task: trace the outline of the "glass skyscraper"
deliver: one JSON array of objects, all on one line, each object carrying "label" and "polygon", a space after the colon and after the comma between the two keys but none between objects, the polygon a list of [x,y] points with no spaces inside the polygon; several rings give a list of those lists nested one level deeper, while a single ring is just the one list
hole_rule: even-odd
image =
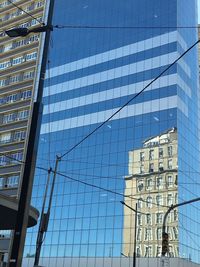
[{"label": "glass skyscraper", "polygon": [[[47,169],[54,167],[56,156],[61,156],[57,173],[48,231],[45,236],[41,253],[41,265],[51,266],[123,266],[123,259],[131,263],[134,243],[134,224],[130,223],[135,215],[133,211],[126,212],[120,201],[127,201],[134,209],[134,203],[142,199],[146,214],[152,215],[152,220],[144,216],[140,218],[144,233],[136,240],[137,256],[154,257],[159,261],[161,241],[158,235],[158,228],[162,227],[163,214],[170,205],[198,197],[200,188],[199,183],[199,87],[197,47],[196,46],[140,94],[138,93],[197,41],[197,9],[195,0],[133,0],[100,0],[68,1],[60,0],[55,3],[53,25],[55,26],[50,44],[49,57],[43,98],[44,104],[43,118],[39,143],[37,165]],[[199,235],[199,222],[200,212],[198,202],[179,208],[176,215],[171,214],[167,224],[170,235],[170,244],[177,243],[171,246],[170,257],[176,256],[189,259],[195,262],[200,262]],[[41,210],[47,175],[46,171],[36,169],[32,200],[32,205]],[[24,255],[25,266],[32,266],[38,227],[28,230]],[[176,133],[176,149],[172,149],[166,144],[162,154],[163,142],[157,137],[166,135],[164,139],[169,141],[169,134],[173,129]],[[133,151],[143,152],[146,143],[149,147],[144,154],[133,159],[130,155]],[[153,175],[155,183],[162,181],[162,189],[157,185],[148,183],[149,172]],[[126,183],[127,175],[131,175],[132,183]],[[154,193],[145,189],[149,186],[154,187]],[[124,238],[124,231],[129,232],[130,238]],[[164,197],[161,202],[159,197],[162,193]],[[125,254],[125,247],[129,249],[129,253]],[[170,171],[173,175],[165,175]],[[149,196],[152,200],[149,206]]]}]

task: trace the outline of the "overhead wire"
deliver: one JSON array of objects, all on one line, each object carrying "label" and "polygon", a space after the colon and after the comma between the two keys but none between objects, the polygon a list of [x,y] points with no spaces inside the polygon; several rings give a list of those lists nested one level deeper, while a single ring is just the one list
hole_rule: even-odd
[{"label": "overhead wire", "polygon": [[[99,186],[74,178],[67,175],[62,172],[62,173],[57,171],[56,174],[57,174],[68,179],[85,185],[102,190],[114,194],[121,196],[130,198],[134,200],[141,200],[143,202],[158,206],[163,207],[170,207],[166,205],[163,205],[156,203],[144,200],[145,199],[139,198],[135,198],[131,195],[126,195],[122,193],[117,192],[110,189]],[[6,155],[5,156],[22,164],[24,164],[26,163],[22,161],[14,158],[10,156]],[[49,169],[39,166],[36,166],[37,169],[42,170],[48,173]],[[53,174],[55,171],[52,170]],[[3,155],[5,154],[1,153],[0,154],[4,154]]]},{"label": "overhead wire", "polygon": [[[141,198],[135,198],[131,195],[126,195],[122,193],[117,192],[110,189],[109,189],[99,186],[74,178],[67,175],[62,172],[62,173],[57,171],[56,174],[57,174],[66,178],[73,181],[86,185],[91,187],[100,189],[101,190],[125,197],[127,197],[136,200],[142,200],[140,201],[145,202],[154,205],[164,207],[168,207],[170,206],[163,205],[156,203],[152,203],[154,202],[147,201]],[[5,156],[10,159],[18,162],[22,164],[25,164],[25,162],[14,158],[10,156],[6,155]],[[48,169],[43,167],[37,166],[36,167],[36,168],[44,171],[47,172],[50,170]],[[2,155],[4,155],[4,153],[0,153]],[[56,172],[54,171],[52,170],[52,172]]]},{"label": "overhead wire", "polygon": [[61,29],[199,29],[199,26],[111,26],[89,25],[53,25],[54,28]]},{"label": "overhead wire", "polygon": [[175,60],[158,75],[151,81],[141,90],[136,94],[132,97],[126,102],[110,116],[89,133],[87,135],[74,145],[68,150],[60,156],[61,161],[62,159],[62,158],[69,154],[71,152],[81,144],[92,135],[101,128],[116,115],[123,109],[127,106],[135,99],[139,96],[151,85],[156,81],[173,66],[186,54],[194,47],[200,42],[200,39],[197,40],[197,41],[184,52]]},{"label": "overhead wire", "polygon": [[88,186],[99,189],[103,191],[104,191],[120,196],[129,198],[137,201],[140,200],[143,202],[158,206],[166,207],[169,208],[169,206],[158,204],[150,201],[146,201],[146,200],[140,198],[136,198],[131,195],[126,195],[122,193],[117,192],[110,189],[99,186],[83,181],[77,179],[69,176],[57,171],[56,173],[53,169],[52,172],[57,174],[58,175],[66,178],[73,181],[78,182],[87,186]]}]

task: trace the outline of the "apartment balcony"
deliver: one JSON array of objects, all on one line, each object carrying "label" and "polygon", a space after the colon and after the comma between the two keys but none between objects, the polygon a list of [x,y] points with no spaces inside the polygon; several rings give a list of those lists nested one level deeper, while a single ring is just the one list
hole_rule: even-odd
[{"label": "apartment balcony", "polygon": [[[0,194],[0,212],[1,216],[0,225],[0,230],[12,230],[14,229],[17,215],[18,205],[19,202],[18,199],[11,197],[6,195]],[[32,227],[36,225],[39,217],[39,211],[31,206],[30,208],[28,222],[28,227]]]}]

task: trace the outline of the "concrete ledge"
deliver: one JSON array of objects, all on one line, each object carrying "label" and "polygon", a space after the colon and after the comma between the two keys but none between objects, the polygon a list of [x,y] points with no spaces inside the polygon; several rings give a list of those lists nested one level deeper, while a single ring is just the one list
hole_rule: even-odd
[{"label": "concrete ledge", "polygon": [[[0,230],[10,230],[14,229],[15,225],[18,207],[18,199],[6,195],[0,194],[0,212],[1,216],[0,225]],[[39,215],[39,211],[36,209],[32,207],[31,206],[29,213],[28,227],[31,227],[36,225],[38,220]]]}]

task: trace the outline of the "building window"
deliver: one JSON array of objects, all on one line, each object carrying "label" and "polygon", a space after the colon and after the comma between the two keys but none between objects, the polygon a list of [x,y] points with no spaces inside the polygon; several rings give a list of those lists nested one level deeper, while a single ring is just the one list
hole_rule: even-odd
[{"label": "building window", "polygon": [[169,159],[168,162],[168,169],[172,169],[172,159]]},{"label": "building window", "polygon": [[27,90],[22,92],[21,93],[21,99],[26,99],[31,98],[32,92],[31,90]]},{"label": "building window", "polygon": [[34,10],[35,6],[33,2],[32,4],[27,7],[27,11],[31,11]]},{"label": "building window", "polygon": [[162,228],[160,227],[158,227],[156,233],[157,231],[157,240],[162,240]]},{"label": "building window", "polygon": [[0,178],[0,188],[4,188],[5,184],[5,178],[1,177]]},{"label": "building window", "polygon": [[29,115],[29,110],[21,110],[23,111],[19,111],[18,114],[18,119],[20,120],[27,119]]},{"label": "building window", "polygon": [[150,213],[149,213],[147,214],[146,215],[146,223],[150,225],[152,224],[152,217]]},{"label": "building window", "polygon": [[140,174],[143,174],[144,172],[144,165],[142,165],[144,164],[140,165]]},{"label": "building window", "polygon": [[14,58],[12,61],[12,66],[20,64],[24,62],[24,57],[22,56],[20,57]]},{"label": "building window", "polygon": [[154,163],[150,163],[149,166],[149,171],[150,173],[154,172]]},{"label": "building window", "polygon": [[7,114],[3,116],[3,124],[6,124],[12,122],[16,120],[16,113],[9,113],[11,114]]},{"label": "building window", "polygon": [[145,257],[152,257],[152,248],[153,247],[149,246],[145,248]]},{"label": "building window", "polygon": [[175,185],[178,185],[178,175],[176,175],[175,178]]},{"label": "building window", "polygon": [[11,141],[11,132],[9,132],[7,133],[1,134],[0,137],[0,143],[7,143]]},{"label": "building window", "polygon": [[138,214],[137,217],[137,225],[142,225],[142,214]]},{"label": "building window", "polygon": [[44,4],[44,2],[42,1],[40,1],[36,3],[36,7],[38,8],[43,6]]},{"label": "building window", "polygon": [[173,153],[173,147],[172,146],[168,146],[168,156],[171,157],[172,157]]},{"label": "building window", "polygon": [[0,230],[0,238],[10,238],[11,232],[11,230]]},{"label": "building window", "polygon": [[178,231],[177,227],[174,226],[173,229],[173,233],[175,241],[176,240],[178,239]]},{"label": "building window", "polygon": [[0,98],[0,105],[2,105],[6,103],[6,101],[5,97],[1,97],[3,98]]},{"label": "building window", "polygon": [[31,79],[34,77],[34,71],[26,71],[28,72],[24,72],[23,77],[24,80]]},{"label": "building window", "polygon": [[149,152],[149,160],[153,160],[154,158],[154,150],[152,148]]},{"label": "building window", "polygon": [[173,246],[169,246],[169,255],[170,257],[174,257],[174,253]]},{"label": "building window", "polygon": [[172,221],[172,214],[171,212],[168,214],[167,221],[169,223],[173,222]]},{"label": "building window", "polygon": [[159,148],[159,158],[163,158],[163,148]]},{"label": "building window", "polygon": [[17,94],[13,94],[11,95],[7,95],[6,98],[6,103],[12,103],[16,101],[17,101]]},{"label": "building window", "polygon": [[23,131],[16,131],[14,134],[14,140],[16,141],[20,141],[25,139],[26,135],[26,131],[25,130]]},{"label": "building window", "polygon": [[33,52],[31,53],[26,55],[26,61],[28,61],[35,60],[37,57],[37,52]]},{"label": "building window", "polygon": [[143,180],[139,180],[137,183],[138,192],[142,191],[144,187],[144,181]]},{"label": "building window", "polygon": [[178,221],[178,213],[176,209],[174,211],[174,221]]},{"label": "building window", "polygon": [[144,152],[140,152],[140,161],[144,161]]},{"label": "building window", "polygon": [[167,178],[167,186],[169,187],[173,187],[173,176],[172,175],[168,175]]},{"label": "building window", "polygon": [[136,250],[136,256],[139,257],[141,256],[141,251],[140,247],[137,247]]},{"label": "building window", "polygon": [[7,163],[7,158],[4,156],[0,156],[0,166],[5,166]]},{"label": "building window", "polygon": [[6,69],[7,68],[11,66],[11,62],[9,61],[4,62],[0,63],[0,70]]},{"label": "building window", "polygon": [[11,76],[9,79],[9,83],[15,83],[20,81],[21,79],[21,75],[19,74],[17,75]]},{"label": "building window", "polygon": [[19,176],[11,176],[7,178],[7,187],[17,187],[19,182]]},{"label": "building window", "polygon": [[156,257],[160,257],[161,255],[162,248],[159,246],[157,246]]},{"label": "building window", "polygon": [[156,214],[156,223],[158,224],[162,224],[163,222],[163,213],[160,212]]},{"label": "building window", "polygon": [[141,197],[139,200],[138,198],[138,208],[142,208],[143,201]]},{"label": "building window", "polygon": [[167,199],[167,205],[170,206],[173,204],[173,194],[168,194]]},{"label": "building window", "polygon": [[7,81],[6,79],[2,79],[1,81],[0,79],[0,86],[2,87],[6,85]]},{"label": "building window", "polygon": [[160,189],[163,188],[163,180],[162,176],[160,176],[156,178],[156,187]]},{"label": "building window", "polygon": [[150,228],[146,228],[145,231],[145,240],[152,240],[152,229]]},{"label": "building window", "polygon": [[176,193],[175,196],[175,204],[179,203],[178,202],[178,193]]},{"label": "building window", "polygon": [[137,241],[140,241],[141,240],[142,230],[143,229],[139,228],[137,230]]},{"label": "building window", "polygon": [[163,162],[161,160],[159,163],[159,171],[163,171],[164,170],[163,166]]},{"label": "building window", "polygon": [[157,195],[156,198],[156,202],[158,206],[163,204],[163,199],[162,195]]},{"label": "building window", "polygon": [[152,206],[152,197],[148,196],[146,200],[146,204],[147,208],[151,208]]},{"label": "building window", "polygon": [[23,154],[22,152],[16,152],[18,153],[14,153],[10,155],[13,159],[11,161],[12,164],[19,163],[21,160],[22,162]]},{"label": "building window", "polygon": [[152,189],[153,185],[153,180],[151,179],[147,179],[147,180],[146,184],[147,182],[146,186],[147,190],[148,190]]}]

